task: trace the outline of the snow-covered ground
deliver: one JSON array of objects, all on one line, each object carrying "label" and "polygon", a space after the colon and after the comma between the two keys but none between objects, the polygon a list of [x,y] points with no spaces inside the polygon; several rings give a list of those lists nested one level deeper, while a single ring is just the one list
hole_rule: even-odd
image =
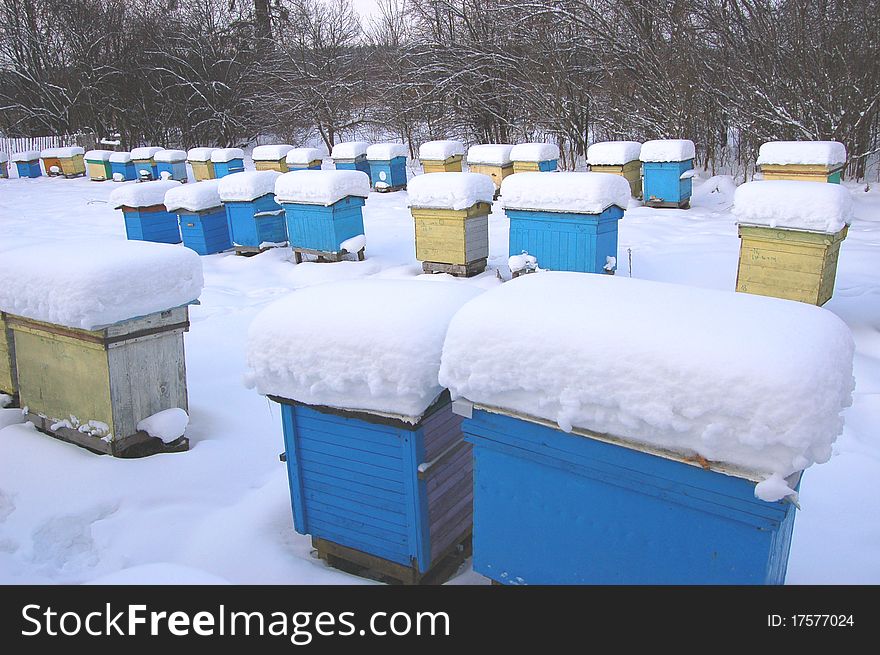
[{"label": "snow-covered ground", "polygon": [[[368,258],[362,262],[291,264],[288,249],[276,249],[248,259],[227,254],[202,257],[206,284],[199,306],[191,307],[192,330],[185,336],[190,407],[190,452],[129,461],[102,457],[52,439],[21,423],[0,430],[0,583],[370,583],[329,568],[310,555],[310,539],[293,532],[285,466],[277,458],[283,448],[278,407],[244,386],[246,329],[258,310],[295,289],[335,280],[363,277],[406,278],[422,272],[414,257],[413,228],[405,193],[371,194],[364,210]],[[880,583],[880,441],[880,192],[850,185],[856,215],[841,253],[835,296],[826,306],[850,326],[856,341],[854,405],[846,412],[846,426],[829,463],[809,468],[803,479],[788,574],[788,583]],[[633,203],[621,222],[617,274],[695,286],[732,290],[735,282],[739,241],[731,208],[734,186],[729,177],[696,180],[691,210],[652,210]],[[50,242],[85,236],[125,239],[122,216],[106,202],[117,183],[41,178],[0,180],[0,254],[10,242]],[[507,221],[498,201],[490,221],[490,269],[481,276],[457,282],[491,287],[500,283],[495,270],[507,271]],[[453,580],[453,584],[488,583],[467,567]],[[13,409],[0,411],[0,427],[18,417]]]}]

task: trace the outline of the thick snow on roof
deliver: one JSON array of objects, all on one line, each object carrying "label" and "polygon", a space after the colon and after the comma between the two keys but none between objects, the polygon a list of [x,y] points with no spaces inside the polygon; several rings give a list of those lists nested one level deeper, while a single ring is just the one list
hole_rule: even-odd
[{"label": "thick snow on roof", "polygon": [[641,161],[646,162],[677,162],[689,160],[695,158],[695,147],[693,141],[689,140],[653,140],[645,142],[641,147],[640,154]]},{"label": "thick snow on roof", "polygon": [[832,233],[836,233],[853,219],[853,203],[851,193],[844,186],[820,182],[780,180],[747,182],[735,190],[733,212],[740,223]]},{"label": "thick snow on roof", "polygon": [[424,143],[419,147],[419,160],[437,160],[441,161],[453,156],[460,155],[464,155],[465,150],[462,142],[454,140],[437,140]]},{"label": "thick snow on roof", "polygon": [[846,148],[842,143],[834,141],[778,141],[761,144],[756,165],[821,165],[832,166],[845,164],[847,160]]},{"label": "thick snow on roof", "polygon": [[187,157],[187,152],[183,150],[173,149],[165,149],[155,154],[153,159],[157,162],[172,163],[184,162]]},{"label": "thick snow on roof", "polygon": [[274,144],[270,145],[263,145],[255,147],[252,152],[252,159],[255,161],[278,161],[285,158],[288,152],[293,149],[293,146],[285,144]]},{"label": "thick snow on roof", "polygon": [[165,195],[168,190],[180,186],[180,182],[172,180],[159,180],[139,183],[134,182],[125,184],[114,189],[111,193],[108,202],[114,208],[125,206],[136,208],[147,207],[164,204]]},{"label": "thick snow on roof", "polygon": [[174,211],[182,209],[195,212],[220,207],[222,203],[218,189],[221,179],[211,179],[193,183],[185,184],[170,188],[166,193],[164,203],[169,211]]},{"label": "thick snow on roof", "polygon": [[273,170],[267,171],[244,171],[225,176],[220,179],[218,190],[220,198],[223,202],[248,202],[268,194],[274,194],[275,184],[281,173]]},{"label": "thick snow on roof", "polygon": [[211,161],[211,155],[217,149],[212,147],[195,147],[187,151],[187,160],[198,162],[206,162]]},{"label": "thick snow on roof", "polygon": [[217,163],[223,163],[238,159],[243,159],[244,153],[242,149],[238,148],[219,148],[213,150],[210,156],[210,161]]},{"label": "thick snow on roof", "polygon": [[84,149],[78,146],[70,146],[72,147],[53,148],[41,150],[40,157],[47,158],[53,157],[60,158],[69,158],[78,155],[84,155]]},{"label": "thick snow on roof", "polygon": [[397,157],[407,157],[408,153],[407,147],[401,143],[380,143],[370,145],[366,151],[367,160],[383,161],[390,160]]},{"label": "thick snow on roof", "polygon": [[370,177],[361,171],[351,170],[300,170],[282,174],[275,183],[276,202],[285,202],[323,205],[328,206],[348,196],[368,197],[370,190]]},{"label": "thick snow on roof", "polygon": [[557,145],[549,143],[521,143],[513,146],[510,153],[510,157],[512,161],[533,162],[537,162],[555,160],[559,159],[559,149]]},{"label": "thick snow on roof", "polygon": [[626,210],[631,196],[630,186],[624,178],[615,174],[584,172],[559,172],[552,175],[535,172],[525,172],[506,177],[502,183],[501,192],[504,208],[597,214],[614,205]]},{"label": "thick snow on roof", "polygon": [[41,244],[5,251],[0,261],[0,309],[9,313],[74,328],[91,329],[186,304],[198,298],[203,286],[202,268],[199,257],[194,251],[174,245],[132,240],[106,239],[89,240],[75,239]]},{"label": "thick snow on roof", "polygon": [[513,146],[506,144],[480,144],[469,147],[467,155],[467,163],[472,164],[501,165],[511,164],[512,160],[510,154]]},{"label": "thick snow on roof", "polygon": [[13,153],[11,159],[14,162],[30,162],[36,160],[40,158],[40,152],[32,150],[30,151],[24,151]]},{"label": "thick snow on roof", "polygon": [[595,143],[588,147],[587,156],[587,160],[590,165],[622,165],[635,160],[639,160],[641,151],[642,144],[635,141],[608,141]]},{"label": "thick snow on roof", "polygon": [[291,164],[305,165],[317,160],[323,160],[324,154],[322,150],[316,148],[306,147],[300,147],[298,148],[293,148],[286,153],[286,163]]},{"label": "thick snow on roof", "polygon": [[94,161],[110,161],[110,157],[114,154],[114,151],[99,149],[90,150],[85,153],[84,159]]},{"label": "thick snow on roof", "polygon": [[[830,458],[831,446],[843,429],[842,411],[852,403],[854,343],[848,327],[833,313],[811,305],[752,295],[659,283],[623,277],[561,272],[545,272],[523,276],[489,291],[463,307],[451,321],[443,351],[440,381],[455,397],[556,422],[565,431],[578,428],[640,444],[735,467],[758,478],[783,477]],[[772,481],[755,492],[767,501],[766,492]],[[504,338],[498,338],[498,325],[504,325]]]},{"label": "thick snow on roof", "polygon": [[371,144],[364,141],[354,141],[350,142],[344,142],[335,144],[330,155],[334,159],[355,159],[358,157],[366,155],[367,149]]},{"label": "thick snow on roof", "polygon": [[130,163],[132,159],[130,152],[113,152],[108,159],[112,163]]},{"label": "thick snow on roof", "polygon": [[491,177],[483,174],[464,172],[439,172],[417,176],[410,180],[407,188],[410,207],[450,209],[459,210],[468,208],[479,202],[492,203],[495,191],[495,185]]},{"label": "thick snow on roof", "polygon": [[138,147],[131,150],[130,153],[133,160],[148,160],[154,158],[155,154],[165,149],[163,147],[149,146],[147,147]]},{"label": "thick snow on roof", "polygon": [[457,282],[434,280],[369,279],[325,284],[298,290],[267,308],[255,318],[249,329],[247,355],[249,379],[260,393],[280,396],[306,403],[355,410],[364,410],[402,416],[415,422],[443,391],[438,381],[441,352],[448,322],[461,306],[481,293],[481,289]]}]

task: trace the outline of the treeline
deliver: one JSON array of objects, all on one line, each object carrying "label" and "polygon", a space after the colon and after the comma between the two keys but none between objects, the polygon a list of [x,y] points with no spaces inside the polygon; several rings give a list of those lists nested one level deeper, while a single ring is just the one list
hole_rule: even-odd
[{"label": "treeline", "polygon": [[844,142],[850,154],[850,175],[864,176],[866,162],[880,149],[880,0],[380,0],[379,16],[364,24],[347,0],[0,0],[0,132],[12,136],[93,131],[100,135],[119,133],[127,146],[150,142],[171,146],[243,145],[263,134],[296,144],[316,135],[327,145],[356,136],[379,135],[404,140],[413,148],[431,138],[459,138],[471,143],[552,139],[561,146],[565,166],[573,167],[594,140],[681,137],[695,140],[701,162],[745,171],[753,163],[760,142],[777,139],[832,139]]}]

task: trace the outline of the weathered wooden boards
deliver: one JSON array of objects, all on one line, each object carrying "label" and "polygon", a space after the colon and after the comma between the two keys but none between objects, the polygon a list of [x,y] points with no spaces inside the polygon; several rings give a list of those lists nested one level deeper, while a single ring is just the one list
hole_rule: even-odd
[{"label": "weathered wooden boards", "polygon": [[488,216],[491,211],[491,203],[479,202],[464,210],[442,209],[432,209],[412,207],[411,212],[414,219],[416,258],[423,263],[423,271],[428,272],[444,272],[466,277],[477,274],[485,270],[489,250],[488,237]]}]

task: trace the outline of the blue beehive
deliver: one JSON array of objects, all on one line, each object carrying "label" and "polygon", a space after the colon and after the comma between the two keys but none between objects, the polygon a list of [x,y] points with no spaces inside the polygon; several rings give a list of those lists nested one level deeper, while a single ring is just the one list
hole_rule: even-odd
[{"label": "blue beehive", "polygon": [[[266,309],[250,326],[248,347],[249,377],[260,392],[281,404],[281,416],[295,530],[310,535],[320,557],[335,565],[340,559],[405,582],[424,582],[426,573],[438,574],[436,565],[454,552],[461,563],[470,536],[473,492],[471,447],[462,439],[461,419],[453,414],[449,396],[436,381],[446,325],[453,314],[480,291],[454,282],[386,279],[348,281],[304,288]],[[406,324],[406,339],[395,332]]]},{"label": "blue beehive", "polygon": [[170,189],[165,196],[165,204],[168,210],[177,212],[183,244],[201,255],[208,255],[224,251],[232,247],[226,213],[219,196],[218,187],[220,180],[214,179],[191,184],[179,185]]},{"label": "blue beehive", "polygon": [[642,162],[643,196],[645,205],[654,207],[688,208],[692,191],[693,162],[695,155],[695,147],[691,140],[653,140],[642,144],[640,158]]},{"label": "blue beehive", "polygon": [[502,195],[505,211],[510,220],[509,252],[511,256],[527,253],[537,258],[537,265],[542,269],[597,273],[613,273],[616,266],[618,235],[618,221],[622,218],[629,199],[629,186],[623,178],[607,174],[563,172],[550,176],[534,172],[510,175],[502,182]]},{"label": "blue beehive", "polygon": [[128,181],[132,181],[137,179],[137,175],[134,164],[132,161],[130,153],[126,152],[114,152],[109,159],[111,170],[112,179],[117,182]]},{"label": "blue beehive", "polygon": [[395,191],[405,188],[407,183],[406,168],[407,149],[405,145],[400,143],[383,143],[370,145],[367,149],[367,158],[370,168],[370,176],[372,187],[378,191]]},{"label": "blue beehive", "polygon": [[154,155],[158,174],[156,179],[168,179],[175,180],[186,183],[188,179],[186,166],[187,152],[183,150],[175,150],[162,150]]},{"label": "blue beehive", "polygon": [[109,202],[114,208],[122,210],[125,224],[126,235],[129,240],[139,240],[175,244],[181,242],[181,238],[177,215],[167,210],[164,201],[165,194],[171,189],[180,185],[175,181],[161,180],[121,186],[110,194]]},{"label": "blue beehive", "polygon": [[[463,417],[462,430],[474,449],[474,570],[504,584],[780,584],[784,582],[802,468],[828,457],[851,397],[853,353],[847,327],[814,307],[777,300],[628,278],[565,272],[544,272],[522,276],[484,293],[460,309],[448,326],[438,379],[456,399],[452,410]],[[498,317],[506,317],[504,340],[494,342]]]},{"label": "blue beehive", "polygon": [[40,153],[37,151],[26,151],[24,152],[14,153],[11,159],[15,164],[19,178],[36,178],[42,175],[40,164]]},{"label": "blue beehive", "polygon": [[358,170],[370,176],[370,165],[365,154],[370,143],[361,141],[339,143],[334,146],[331,153],[331,157],[337,170]]},{"label": "blue beehive", "polygon": [[[357,171],[322,170],[318,171],[305,170],[286,173],[279,177],[275,187],[276,199],[285,210],[288,240],[293,251],[325,254],[337,256],[348,250],[344,246],[344,242],[364,235],[362,208],[369,193],[369,181],[365,175]],[[361,242],[359,250],[364,248]]]},{"label": "blue beehive", "polygon": [[269,244],[280,245],[287,241],[287,236],[284,211],[275,200],[274,185],[280,173],[274,170],[240,172],[221,179],[218,190],[226,212],[231,239],[237,253],[251,253],[258,252]]},{"label": "blue beehive", "polygon": [[220,149],[215,149],[211,154],[211,160],[216,178],[221,178],[227,175],[244,171],[244,152],[239,148],[224,148]]},{"label": "blue beehive", "polygon": [[293,148],[286,153],[285,160],[288,171],[303,170],[320,170],[322,166],[323,153],[320,149],[307,147],[302,147],[298,148]]},{"label": "blue beehive", "polygon": [[147,179],[158,180],[159,176],[158,166],[155,159],[155,155],[165,149],[157,146],[145,146],[132,149],[130,153],[135,172],[135,179]]}]

